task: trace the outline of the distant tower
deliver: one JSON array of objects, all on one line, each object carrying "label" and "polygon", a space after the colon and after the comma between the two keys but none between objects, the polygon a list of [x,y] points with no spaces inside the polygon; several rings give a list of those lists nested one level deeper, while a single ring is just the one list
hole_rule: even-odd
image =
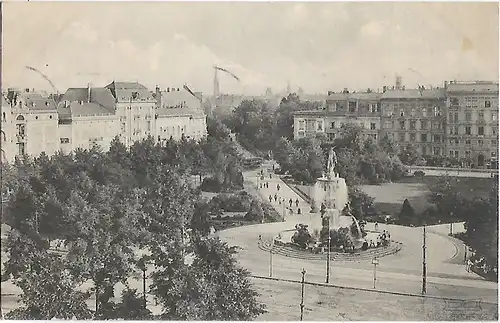
[{"label": "distant tower", "polygon": [[402,88],[402,77],[398,75],[396,75],[396,82],[395,87],[396,85],[396,90],[401,90]]},{"label": "distant tower", "polygon": [[214,100],[218,98],[220,94],[219,85],[218,75],[217,68],[214,68]]}]

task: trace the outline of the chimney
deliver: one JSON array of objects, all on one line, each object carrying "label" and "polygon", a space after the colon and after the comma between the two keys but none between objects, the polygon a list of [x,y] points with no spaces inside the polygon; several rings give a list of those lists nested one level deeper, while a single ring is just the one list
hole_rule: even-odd
[{"label": "chimney", "polygon": [[90,103],[91,101],[91,88],[90,83],[88,83],[87,90],[87,103]]},{"label": "chimney", "polygon": [[348,93],[348,88],[344,88],[343,93]]}]

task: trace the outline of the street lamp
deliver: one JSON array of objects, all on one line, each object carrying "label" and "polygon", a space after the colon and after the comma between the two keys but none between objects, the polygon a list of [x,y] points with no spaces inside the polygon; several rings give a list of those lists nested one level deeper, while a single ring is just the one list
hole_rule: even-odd
[{"label": "street lamp", "polygon": [[140,258],[137,264],[137,265],[142,272],[143,274],[143,305],[146,310],[147,303],[146,298],[146,273],[147,269],[146,267],[147,263],[150,259],[150,256],[144,256]]},{"label": "street lamp", "polygon": [[377,257],[374,257],[372,260],[372,264],[374,265],[373,278],[373,289],[376,289],[376,268],[379,263],[379,261]]},{"label": "street lamp", "polygon": [[270,255],[269,272],[269,277],[272,277],[273,271],[273,256],[274,240],[275,239],[273,236],[272,240],[270,250],[269,249]]}]

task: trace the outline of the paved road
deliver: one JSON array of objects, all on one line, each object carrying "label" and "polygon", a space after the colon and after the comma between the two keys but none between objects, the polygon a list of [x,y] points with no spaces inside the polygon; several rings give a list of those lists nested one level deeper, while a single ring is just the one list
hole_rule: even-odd
[{"label": "paved road", "polygon": [[[486,178],[491,178],[491,173],[489,172],[478,172],[466,170],[462,170],[456,171],[458,170],[451,171],[443,170],[439,170],[421,169],[423,170],[426,176],[443,176],[447,175],[457,177],[465,177]],[[419,168],[414,168],[417,169]]]},{"label": "paved road", "polygon": [[[467,273],[463,264],[450,263],[449,260],[455,258],[463,247],[444,234],[445,226],[428,229],[427,245],[428,294],[449,297],[480,298],[494,302],[497,302],[497,283],[485,281],[474,273]],[[241,264],[255,275],[268,276],[270,269],[270,255],[258,248],[257,241],[259,234],[264,238],[271,238],[281,231],[293,228],[296,223],[314,223],[320,214],[309,214],[310,205],[292,190],[275,174],[270,180],[266,174],[264,182],[269,182],[269,188],[257,189],[265,200],[276,193],[287,201],[291,198],[294,201],[299,199],[299,208],[308,212],[297,216],[295,202],[293,203],[294,215],[285,215],[285,222],[241,227],[220,232],[219,236],[230,244],[242,247],[238,257]],[[392,239],[403,243],[403,249],[396,254],[381,258],[377,271],[377,288],[394,291],[416,293],[420,293],[422,281],[421,275],[422,265],[422,229],[379,224],[379,230],[390,230]],[[373,267],[370,261],[364,261],[338,264],[333,261],[332,266],[331,281],[335,284],[354,287],[369,288],[373,287]],[[319,261],[306,261],[277,255],[273,255],[273,276],[291,279],[300,279],[300,269],[305,267],[309,281],[325,282],[326,265]],[[257,179],[257,171],[244,173],[245,177],[259,186],[262,181]],[[283,214],[283,206],[273,201],[272,203],[278,213]],[[263,168],[272,168],[268,162]],[[280,184],[280,191],[277,192],[276,184]]]}]

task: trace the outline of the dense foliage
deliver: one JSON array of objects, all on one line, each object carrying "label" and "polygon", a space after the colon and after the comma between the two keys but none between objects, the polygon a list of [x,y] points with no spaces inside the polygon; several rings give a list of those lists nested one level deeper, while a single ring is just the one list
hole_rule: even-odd
[{"label": "dense foliage", "polygon": [[[9,187],[14,191],[5,206],[5,220],[12,229],[5,244],[9,257],[2,280],[11,279],[22,291],[23,306],[8,314],[13,318],[36,319],[146,319],[152,317],[135,290],[123,288],[129,278],[142,274],[142,270],[147,270],[152,282],[148,288],[162,307],[161,319],[223,320],[228,319],[251,320],[263,311],[248,280],[248,273],[236,264],[233,250],[216,238],[209,238],[209,207],[201,201],[200,191],[192,186],[191,174],[217,176],[228,171],[228,167],[238,171],[238,157],[234,152],[230,142],[219,138],[224,136],[223,131],[215,130],[215,135],[199,142],[183,140],[177,142],[170,140],[163,146],[156,144],[152,138],[134,144],[128,149],[117,140],[113,141],[109,152],[103,152],[98,149],[78,150],[68,155],[59,153],[49,158],[45,153],[34,159],[27,156],[12,165],[1,165],[8,176],[2,178],[2,187]],[[142,265],[138,251],[149,254],[149,266]],[[96,300],[94,308],[89,308],[86,302],[91,293]],[[54,252],[55,242],[63,242],[63,250]]]},{"label": "dense foliage", "polygon": [[429,200],[436,205],[436,212],[446,218],[456,221],[465,221],[466,232],[462,237],[465,243],[469,245],[480,257],[485,257],[487,263],[492,267],[497,268],[498,258],[498,182],[493,179],[489,196],[472,198],[468,195],[460,191],[458,181],[461,179],[454,177],[442,177],[436,184],[431,187],[431,192],[429,196]]}]

